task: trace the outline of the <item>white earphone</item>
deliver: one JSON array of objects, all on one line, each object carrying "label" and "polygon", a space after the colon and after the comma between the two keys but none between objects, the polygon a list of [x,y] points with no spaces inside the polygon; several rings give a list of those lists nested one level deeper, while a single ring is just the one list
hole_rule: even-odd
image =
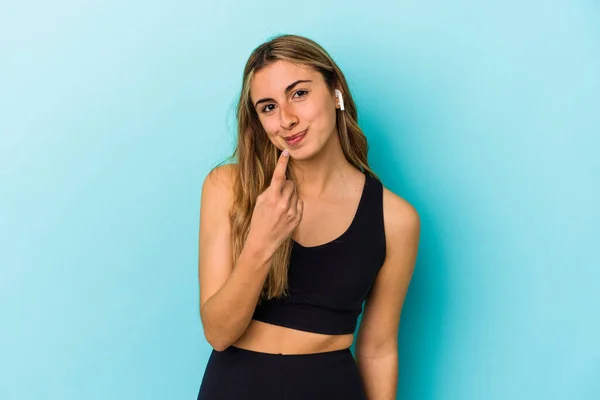
[{"label": "white earphone", "polygon": [[345,110],[344,105],[343,97],[341,91],[339,89],[335,89],[336,96],[338,97],[340,104],[340,108],[342,111]]}]

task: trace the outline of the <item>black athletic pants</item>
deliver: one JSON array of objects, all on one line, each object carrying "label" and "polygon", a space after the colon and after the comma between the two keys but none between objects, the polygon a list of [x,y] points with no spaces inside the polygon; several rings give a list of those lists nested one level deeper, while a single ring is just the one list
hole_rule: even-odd
[{"label": "black athletic pants", "polygon": [[366,400],[363,383],[355,361],[349,348],[319,353],[305,354],[275,354],[252,351],[231,346],[222,352],[212,351],[204,373],[197,400],[337,400]]}]

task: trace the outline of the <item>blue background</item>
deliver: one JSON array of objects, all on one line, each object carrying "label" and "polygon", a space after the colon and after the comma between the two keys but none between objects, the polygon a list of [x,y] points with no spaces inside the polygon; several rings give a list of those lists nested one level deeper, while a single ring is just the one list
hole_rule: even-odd
[{"label": "blue background", "polygon": [[16,1],[0,6],[0,399],[194,399],[211,349],[203,335],[198,312],[197,250],[200,191],[205,174],[232,151],[235,131],[234,108],[245,62],[253,48],[277,33],[298,33],[316,40],[331,54],[345,73],[358,106],[361,125],[370,141],[369,160],[387,187],[413,204],[421,214],[422,234],[417,265],[401,321],[398,399],[490,400],[511,399],[600,399],[600,257],[598,252],[600,213],[600,4],[596,1],[368,1],[243,2],[73,1]]}]

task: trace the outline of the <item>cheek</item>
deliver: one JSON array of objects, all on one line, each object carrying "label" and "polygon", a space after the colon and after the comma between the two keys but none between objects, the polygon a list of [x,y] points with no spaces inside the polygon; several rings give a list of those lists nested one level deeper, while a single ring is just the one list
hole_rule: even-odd
[{"label": "cheek", "polygon": [[315,102],[315,103],[306,104],[304,107],[299,108],[298,113],[298,117],[302,126],[310,126],[318,131],[327,125],[328,114],[326,108],[324,104]]},{"label": "cheek", "polygon": [[323,116],[323,112],[325,108],[323,102],[309,102],[302,110],[302,114],[307,121],[313,121],[317,120]]},{"label": "cheek", "polygon": [[266,118],[261,120],[262,126],[268,137],[269,141],[281,150],[284,150],[280,146],[279,131],[281,128],[277,122],[275,118]]},{"label": "cheek", "polygon": [[309,121],[314,122],[310,125],[318,126],[323,132],[328,132],[332,129],[336,122],[336,114],[335,107],[332,107],[331,104],[325,102],[315,107],[311,110]]},{"label": "cheek", "polygon": [[263,128],[269,137],[271,137],[275,136],[280,128],[275,118],[271,117],[265,117],[267,118],[262,118],[260,121],[262,125]]}]

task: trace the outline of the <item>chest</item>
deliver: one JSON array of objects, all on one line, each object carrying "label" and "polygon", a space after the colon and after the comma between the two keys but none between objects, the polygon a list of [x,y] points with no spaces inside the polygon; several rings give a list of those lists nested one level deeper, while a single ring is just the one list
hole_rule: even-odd
[{"label": "chest", "polygon": [[295,231],[293,237],[295,241],[305,247],[310,247],[319,246],[331,242],[346,232],[353,222],[360,202],[360,193],[347,198],[326,199],[310,202],[305,201],[302,219]]}]

